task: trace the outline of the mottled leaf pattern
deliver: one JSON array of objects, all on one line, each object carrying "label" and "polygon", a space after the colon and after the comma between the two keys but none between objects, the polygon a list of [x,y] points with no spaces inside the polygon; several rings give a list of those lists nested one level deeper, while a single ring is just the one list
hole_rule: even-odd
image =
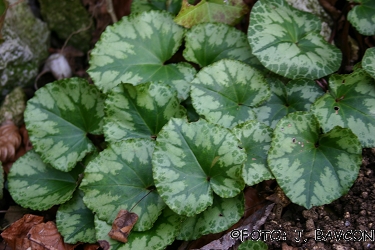
[{"label": "mottled leaf pattern", "polygon": [[184,33],[184,29],[173,22],[172,15],[166,12],[156,11],[150,11],[125,17],[113,25],[107,28],[91,53],[90,67],[88,72],[96,85],[103,91],[107,92],[114,87],[121,83],[130,83],[134,85],[147,82],[169,79],[178,80],[186,69],[185,67],[181,68],[178,64],[163,65],[177,50],[181,44]]},{"label": "mottled leaf pattern", "polygon": [[177,92],[172,88],[167,85],[160,83],[148,83],[135,86],[128,84],[122,84],[114,88],[107,97],[105,104],[106,116],[105,120],[104,133],[107,141],[113,142],[133,138],[145,138],[150,139],[156,136],[162,127],[168,122],[171,117],[182,117],[186,115],[186,111],[179,103],[177,96]]},{"label": "mottled leaf pattern", "polygon": [[253,108],[266,100],[270,94],[269,87],[263,75],[257,70],[241,62],[227,59],[223,59],[202,69],[196,76],[192,83],[191,96],[194,107],[198,114],[202,115],[210,122],[229,128],[248,120],[255,119],[255,115]]},{"label": "mottled leaf pattern", "polygon": [[139,13],[152,10],[165,10],[175,15],[177,15],[181,8],[181,6],[182,0],[133,0],[131,4],[131,13]]},{"label": "mottled leaf pattern", "polygon": [[96,240],[94,220],[94,214],[84,204],[82,199],[83,197],[83,191],[77,190],[74,194],[72,199],[65,203],[60,206],[57,212],[56,217],[56,225],[59,231],[64,238],[65,243],[75,244],[78,242],[94,243],[98,240]]},{"label": "mottled leaf pattern", "polygon": [[340,67],[341,59],[341,51],[334,46],[326,42],[323,37],[319,35],[321,24],[319,19],[312,14],[300,11],[291,7],[283,0],[260,0],[255,3],[250,14],[250,24],[248,30],[248,39],[254,54],[266,68],[276,73],[291,79],[303,78],[316,79],[320,78],[334,72]]},{"label": "mottled leaf pattern", "polygon": [[74,191],[76,189],[79,171],[63,172],[55,169],[44,163],[38,154],[33,149],[17,160],[13,165],[8,176],[9,191],[12,197],[19,205],[36,210],[46,210],[55,205],[62,204],[71,198]]},{"label": "mottled leaf pattern", "polygon": [[272,174],[268,168],[267,159],[267,154],[270,147],[272,133],[273,131],[271,128],[262,123],[255,121],[248,121],[248,122],[240,124],[233,128],[232,131],[241,142],[241,147],[243,147],[247,154],[247,160],[244,165],[242,173],[243,178],[246,184],[250,186],[260,183],[262,181],[272,179],[274,178]]},{"label": "mottled leaf pattern", "polygon": [[234,25],[239,22],[241,17],[247,13],[248,13],[249,9],[245,3],[241,0],[216,0],[212,1],[204,0],[200,1],[198,4],[194,5],[189,4],[188,0],[182,0],[182,7],[176,18],[174,20],[177,24],[181,25],[187,28],[189,28],[197,24],[207,22],[218,22],[227,24]]},{"label": "mottled leaf pattern", "polygon": [[264,242],[260,240],[256,241],[251,240],[247,240],[243,242],[238,246],[238,250],[267,250],[268,248],[267,244]]},{"label": "mottled leaf pattern", "polygon": [[289,81],[286,85],[279,80],[275,78],[267,78],[268,82],[271,87],[271,97],[266,103],[259,107],[255,109],[257,120],[273,128],[275,127],[277,122],[283,117],[288,114],[292,112],[299,111],[309,111],[312,104],[318,97],[324,94],[323,90],[312,80],[304,79],[298,79]]},{"label": "mottled leaf pattern", "polygon": [[367,36],[375,35],[375,17],[374,13],[375,5],[375,1],[371,0],[351,0],[352,2],[356,2],[360,4],[358,5],[353,7],[353,9],[349,11],[348,16],[347,15],[348,20],[359,32],[360,33]]},{"label": "mottled leaf pattern", "polygon": [[85,193],[84,200],[85,204],[97,214],[99,218],[106,221],[111,224],[116,217],[120,209],[124,209],[137,214],[139,218],[133,229],[137,231],[142,231],[150,229],[165,206],[163,202],[155,189],[152,174],[151,155],[154,148],[154,142],[150,140],[142,139],[135,140],[132,139],[112,144],[106,149],[99,154],[99,156],[89,163],[85,170],[85,174],[80,187]]},{"label": "mottled leaf pattern", "polygon": [[185,49],[183,53],[185,59],[192,62],[196,63],[202,67],[206,66],[221,59],[235,59],[256,67],[263,67],[259,61],[252,53],[245,34],[231,26],[219,23],[202,23],[194,26],[186,32],[185,38],[186,42]]},{"label": "mottled leaf pattern", "polygon": [[307,208],[327,204],[340,197],[347,192],[354,182],[357,176],[361,162],[361,155],[362,149],[357,137],[352,133],[350,129],[335,127],[330,131],[325,134],[320,134],[320,126],[313,114],[299,111],[290,114],[280,120],[274,131],[274,135],[268,157],[269,167],[276,178],[278,183],[288,197],[295,203],[303,206]]},{"label": "mottled leaf pattern", "polygon": [[132,231],[129,236],[126,244],[113,240],[109,238],[108,233],[111,229],[111,225],[109,225],[104,221],[102,221],[95,216],[96,235],[99,242],[104,241],[102,244],[105,244],[110,247],[111,250],[132,250],[136,249],[149,250],[160,250],[164,249],[173,242],[175,238],[178,233],[181,226],[182,219],[176,214],[170,210],[171,209],[166,208],[155,223],[151,230],[142,232],[138,232]]},{"label": "mottled leaf pattern", "polygon": [[318,119],[324,131],[331,130],[334,126],[338,126],[350,128],[358,137],[363,147],[375,147],[375,80],[362,69],[359,69],[348,75],[332,75],[329,80],[330,91],[316,101],[312,107],[312,110]]},{"label": "mottled leaf pattern", "polygon": [[195,216],[186,218],[187,219],[183,222],[183,226],[180,233],[177,237],[178,240],[183,240],[187,241],[197,239],[203,235],[214,233],[218,233],[226,230],[234,224],[240,220],[243,215],[244,211],[244,204],[243,193],[233,198],[229,198],[225,199],[218,196],[214,194],[213,205],[211,206],[201,213]]},{"label": "mottled leaf pattern", "polygon": [[104,113],[104,104],[103,97],[94,85],[89,85],[86,80],[78,78],[71,78],[53,82],[44,86],[36,92],[34,97],[28,101],[26,109],[24,114],[26,126],[30,136],[30,140],[33,144],[35,151],[39,153],[44,162],[50,164],[57,169],[63,171],[69,171],[88,153],[96,150],[92,142],[88,139],[87,134],[102,134],[103,119]]},{"label": "mottled leaf pattern", "polygon": [[238,148],[239,141],[228,130],[207,122],[202,119],[194,123],[189,123],[185,120],[177,118],[172,118],[161,130],[157,139],[155,150],[152,157],[153,169],[153,175],[157,189],[163,199],[172,210],[181,215],[192,216],[203,211],[212,204],[213,200],[212,191],[224,198],[228,198],[236,196],[245,187],[241,175],[242,166],[246,158],[245,152]]},{"label": "mottled leaf pattern", "polygon": [[364,56],[363,57],[362,62],[362,66],[364,70],[374,78],[375,78],[375,47],[373,47],[367,49]]}]

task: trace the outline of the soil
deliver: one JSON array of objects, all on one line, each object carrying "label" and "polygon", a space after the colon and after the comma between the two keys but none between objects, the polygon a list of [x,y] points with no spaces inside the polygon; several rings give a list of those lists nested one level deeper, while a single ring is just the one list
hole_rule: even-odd
[{"label": "soil", "polygon": [[263,230],[268,230],[274,234],[265,241],[270,249],[281,249],[285,250],[306,249],[323,249],[346,250],[353,249],[357,250],[362,249],[375,249],[375,149],[364,149],[362,165],[357,179],[348,193],[337,200],[328,205],[314,207],[308,210],[295,204],[291,204],[284,208],[281,218],[277,219],[276,213],[271,213],[265,222]]}]

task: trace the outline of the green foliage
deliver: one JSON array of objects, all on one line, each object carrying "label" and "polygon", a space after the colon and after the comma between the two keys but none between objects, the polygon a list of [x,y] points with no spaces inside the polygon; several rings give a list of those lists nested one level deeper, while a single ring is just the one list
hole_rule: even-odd
[{"label": "green foliage", "polygon": [[291,7],[283,0],[259,0],[254,6],[250,14],[250,24],[248,30],[248,38],[254,54],[266,68],[276,73],[291,79],[303,78],[316,79],[323,77],[334,72],[339,68],[341,60],[341,51],[334,46],[326,42],[320,35],[321,24],[318,18],[312,14],[300,11]]},{"label": "green foliage", "polygon": [[84,195],[82,191],[77,190],[74,194],[72,199],[65,203],[60,206],[57,212],[56,217],[56,225],[61,234],[64,236],[64,242],[67,243],[75,244],[78,242],[84,242],[95,243],[96,241],[94,219],[94,215],[92,211],[86,207],[82,199]]},{"label": "green foliage", "polygon": [[131,250],[135,249],[154,250],[164,249],[165,247],[173,242],[178,233],[183,221],[180,216],[176,214],[171,210],[167,208],[163,212],[150,230],[141,232],[132,232],[130,235],[126,244],[120,243],[116,241],[109,238],[108,233],[111,229],[111,225],[109,225],[104,221],[102,221],[96,217],[95,220],[95,226],[97,238],[99,242],[103,242],[105,245],[109,245],[113,250]]},{"label": "green foliage", "polygon": [[374,115],[375,111],[375,80],[362,69],[358,69],[351,74],[347,75],[332,75],[329,80],[330,84],[330,91],[316,101],[313,105],[312,110],[318,119],[323,130],[327,131],[331,129],[335,126],[348,127],[357,135],[363,147],[375,147],[375,119]]},{"label": "green foliage", "polygon": [[246,35],[233,27],[220,23],[202,23],[194,26],[186,32],[185,37],[186,47],[183,53],[185,59],[191,62],[197,63],[200,67],[204,67],[221,59],[227,58],[242,61],[252,66],[261,67],[261,65],[257,58],[252,54],[251,49],[247,41]]},{"label": "green foliage", "polygon": [[13,165],[8,176],[9,191],[15,201],[22,206],[36,210],[46,210],[55,205],[61,204],[72,198],[73,193],[77,186],[79,171],[75,170],[68,172],[63,172],[52,168],[49,164],[45,164],[37,153],[33,150],[27,153],[16,161]]},{"label": "green foliage", "polygon": [[189,4],[188,0],[182,0],[182,6],[180,11],[174,20],[178,24],[183,26],[189,28],[197,24],[205,22],[218,22],[227,24],[234,25],[239,22],[241,17],[246,14],[249,10],[246,4],[241,0],[201,0],[198,4],[194,5]]},{"label": "green foliage", "polygon": [[362,62],[362,66],[364,70],[374,78],[375,78],[375,47],[374,47],[366,50],[365,54],[363,57]]},{"label": "green foliage", "polygon": [[312,80],[304,79],[290,80],[286,85],[276,78],[267,78],[268,83],[271,87],[271,96],[266,103],[259,107],[255,109],[257,120],[264,123],[272,128],[274,128],[279,120],[283,117],[292,112],[299,111],[309,111],[312,103],[319,97],[324,94],[323,90]]},{"label": "green foliage", "polygon": [[198,114],[202,115],[209,121],[228,128],[231,128],[237,124],[256,118],[253,108],[259,105],[266,100],[270,96],[269,87],[262,74],[257,70],[245,64],[235,60],[223,59],[202,69],[196,76],[192,82],[191,95],[193,105]]},{"label": "green foliage", "polygon": [[158,134],[160,130],[168,121],[171,117],[183,117],[186,113],[185,109],[180,105],[176,90],[168,85],[160,83],[148,83],[135,86],[128,84],[122,84],[113,89],[108,96],[105,103],[105,107],[107,116],[105,121],[104,132],[107,140],[112,142],[132,138],[145,138],[150,139]]},{"label": "green foliage", "polygon": [[257,241],[247,240],[239,245],[238,250],[267,250],[268,248],[269,247],[265,243],[261,241]]},{"label": "green foliage", "polygon": [[348,20],[359,32],[360,33],[367,36],[375,35],[375,18],[374,14],[375,2],[372,0],[351,0],[351,1],[359,4],[349,11],[348,16]]},{"label": "green foliage", "polygon": [[155,189],[152,174],[151,156],[154,148],[154,142],[150,140],[140,139],[136,140],[129,140],[123,141],[113,144],[102,152],[94,160],[90,162],[85,170],[85,176],[80,187],[85,193],[84,200],[85,204],[96,213],[99,219],[103,220],[111,224],[117,216],[119,210],[124,209],[138,214],[139,218],[134,229],[137,231],[142,231],[149,230],[160,214],[165,205]]},{"label": "green foliage", "polygon": [[354,182],[357,176],[361,162],[361,145],[357,138],[350,130],[339,127],[335,127],[325,134],[320,134],[320,125],[313,114],[305,112],[294,112],[281,119],[275,128],[270,150],[269,149],[268,162],[269,166],[278,183],[288,197],[295,203],[303,206],[309,208],[329,203],[345,194]]},{"label": "green foliage", "polygon": [[102,134],[104,107],[103,98],[100,92],[93,85],[89,85],[86,80],[78,78],[71,78],[71,79],[55,81],[38,90],[33,98],[29,100],[24,114],[26,126],[29,132],[30,138],[36,151],[41,154],[43,161],[50,164],[57,169],[63,171],[69,171],[75,166],[77,162],[83,159],[85,155],[96,150],[94,145],[87,136],[88,133],[93,134]]},{"label": "green foliage", "polygon": [[227,130],[209,123],[203,120],[193,123],[189,123],[182,119],[172,118],[167,125],[163,127],[158,136],[156,146],[153,155],[153,177],[155,181],[155,185],[160,194],[163,199],[172,210],[179,214],[187,216],[192,216],[202,212],[212,205],[213,201],[213,192],[223,198],[229,198],[238,195],[244,187],[244,183],[241,177],[241,171],[243,163],[246,158],[245,153],[238,148],[238,140]]},{"label": "green foliage", "polygon": [[132,15],[125,17],[105,31],[91,53],[90,67],[88,71],[94,82],[99,89],[106,92],[121,83],[129,83],[136,85],[152,81],[169,81],[182,80],[186,79],[186,85],[194,73],[187,64],[164,64],[178,49],[182,42],[184,33],[184,29],[173,22],[172,16],[168,13],[159,11],[149,11],[136,15]]},{"label": "green foliage", "polygon": [[[247,11],[241,1],[202,1],[194,7],[183,1],[180,13],[174,20],[192,28],[188,30],[173,22],[174,15],[160,9],[176,13],[180,1],[137,1],[133,2],[134,13],[106,29],[91,54],[89,73],[95,85],[89,85],[85,79],[73,78],[54,82],[42,87],[28,103],[25,115],[25,122],[35,149],[17,160],[8,177],[10,193],[16,202],[25,207],[41,210],[60,204],[57,216],[57,226],[67,242],[98,242],[113,249],[163,249],[176,239],[189,240],[228,229],[240,219],[244,212],[243,188],[274,177],[291,201],[307,208],[332,202],[347,192],[357,176],[361,160],[361,147],[375,147],[375,102],[373,50],[368,50],[361,66],[357,65],[354,73],[347,75],[330,75],[326,94],[313,80],[335,72],[340,65],[341,53],[334,45],[326,43],[319,34],[320,23],[315,16],[295,10],[282,0],[258,0],[251,11],[248,37],[242,32],[222,23],[211,23],[214,13],[225,19],[230,15],[231,25]],[[125,244],[109,238],[108,233],[120,209],[136,213],[139,217]],[[99,144],[89,138],[103,134],[107,147],[98,154],[96,148]],[[246,241],[239,249],[255,248],[264,249],[263,243]]]}]

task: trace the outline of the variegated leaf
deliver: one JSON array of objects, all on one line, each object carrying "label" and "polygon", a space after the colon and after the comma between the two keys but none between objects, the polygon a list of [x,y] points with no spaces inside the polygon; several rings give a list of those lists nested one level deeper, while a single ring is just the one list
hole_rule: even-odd
[{"label": "variegated leaf", "polygon": [[191,96],[194,108],[196,109],[197,113],[203,116],[209,121],[225,127],[230,128],[242,122],[256,118],[253,108],[265,101],[270,95],[269,87],[263,75],[257,70],[241,62],[227,59],[223,59],[202,69],[196,76],[192,83]]},{"label": "variegated leaf", "polygon": [[274,128],[279,120],[286,115],[292,112],[299,111],[309,111],[312,104],[318,97],[324,94],[323,90],[312,80],[306,79],[298,79],[289,81],[286,85],[279,80],[275,78],[268,78],[269,85],[271,86],[271,98],[265,103],[261,106],[255,109],[257,120],[264,123],[272,128]]},{"label": "variegated leaf", "polygon": [[342,54],[340,50],[334,46],[326,42],[320,34],[321,24],[320,20],[312,14],[300,11],[291,7],[283,0],[260,0],[255,3],[250,14],[250,24],[248,30],[248,39],[254,54],[266,68],[276,73],[291,79],[304,78],[313,79],[317,79],[332,73],[337,70],[340,66]]},{"label": "variegated leaf", "polygon": [[176,90],[162,83],[148,83],[135,86],[128,84],[122,84],[116,87],[109,93],[105,103],[106,116],[105,120],[104,133],[107,141],[113,142],[133,138],[146,138],[148,139],[155,138],[162,127],[168,122],[171,117],[182,117],[186,115],[186,111],[179,103]]},{"label": "variegated leaf", "polygon": [[213,199],[212,191],[224,198],[228,198],[236,196],[244,188],[244,184],[241,175],[243,163],[246,159],[245,151],[238,148],[239,143],[235,136],[226,129],[207,122],[202,119],[194,123],[189,123],[185,120],[178,118],[172,118],[163,128],[159,133],[152,159],[153,167],[153,175],[156,187],[163,199],[172,210],[181,215],[192,216],[203,211],[212,205]]},{"label": "variegated leaf", "polygon": [[44,86],[36,92],[34,97],[28,101],[24,115],[27,129],[36,152],[40,154],[43,161],[50,164],[57,169],[63,171],[69,171],[75,166],[77,162],[83,159],[87,153],[92,152],[96,150],[94,144],[88,139],[87,134],[102,134],[103,119],[104,113],[104,104],[103,97],[94,85],[89,85],[86,80],[78,78],[71,78],[53,82]]},{"label": "variegated leaf", "polygon": [[243,178],[246,184],[250,186],[257,184],[265,180],[273,179],[274,178],[268,167],[267,160],[267,156],[269,148],[270,148],[271,138],[273,130],[269,127],[262,123],[253,120],[245,123],[240,124],[233,128],[232,131],[241,142],[242,143],[241,147],[243,147],[247,154],[247,160],[244,165],[242,173]]},{"label": "variegated leaf", "polygon": [[375,47],[371,47],[373,48],[368,48],[365,53],[362,60],[362,66],[364,70],[374,78],[375,78]]},{"label": "variegated leaf", "polygon": [[178,233],[181,226],[182,218],[169,209],[167,207],[162,213],[151,229],[147,231],[141,232],[131,231],[131,232],[128,238],[128,242],[125,244],[112,239],[108,235],[108,233],[111,229],[111,225],[109,225],[104,221],[100,220],[96,215],[95,217],[95,222],[96,234],[98,242],[103,246],[110,247],[107,249],[116,250],[132,250],[136,249],[149,250],[160,250],[164,249],[173,242]]},{"label": "variegated leaf", "polygon": [[303,206],[309,209],[313,206],[319,206],[329,203],[345,194],[356,180],[361,162],[361,155],[362,149],[357,136],[352,133],[350,129],[345,128],[335,127],[330,131],[325,134],[320,134],[320,125],[314,115],[310,113],[298,111],[290,114],[280,120],[275,129],[268,156],[269,167],[276,178],[278,183],[288,197],[295,203]]},{"label": "variegated leaf", "polygon": [[94,220],[94,215],[91,210],[86,207],[83,202],[83,191],[77,190],[74,194],[72,199],[65,203],[60,206],[57,212],[56,217],[56,225],[59,231],[64,238],[65,243],[75,244],[78,242],[94,243],[98,240],[96,240]]},{"label": "variegated leaf", "polygon": [[218,233],[226,230],[234,224],[240,220],[243,215],[244,211],[244,200],[243,193],[235,197],[224,199],[214,194],[213,205],[208,208],[203,212],[192,217],[188,217],[183,223],[180,233],[177,237],[178,240],[183,240],[187,241],[197,239],[201,236],[213,233]]},{"label": "variegated leaf", "polygon": [[19,205],[36,210],[46,210],[55,205],[62,204],[71,198],[73,193],[77,186],[78,176],[83,170],[78,166],[70,172],[64,172],[57,170],[49,165],[44,163],[39,155],[33,150],[31,150],[17,160],[13,165],[8,176],[9,191],[12,197]]},{"label": "variegated leaf", "polygon": [[329,80],[330,91],[316,101],[312,106],[312,110],[318,119],[324,131],[331,130],[334,126],[338,126],[350,128],[358,137],[363,147],[375,147],[375,80],[362,69],[359,69],[348,75],[332,75]]},{"label": "variegated leaf", "polygon": [[131,4],[131,13],[139,13],[152,10],[165,10],[175,15],[177,15],[181,8],[182,2],[182,0],[133,0]]},{"label": "variegated leaf", "polygon": [[105,30],[91,53],[90,67],[88,71],[94,82],[102,91],[107,92],[114,87],[121,83],[130,83],[134,85],[151,81],[180,80],[185,80],[184,75],[186,72],[186,64],[183,66],[176,64],[163,65],[177,51],[181,44],[184,33],[184,29],[173,22],[172,15],[166,12],[156,11],[150,11],[125,17]]},{"label": "variegated leaf", "polygon": [[202,67],[206,66],[221,59],[233,59],[242,61],[252,66],[262,68],[263,66],[259,61],[252,53],[245,34],[233,27],[220,23],[203,23],[194,26],[186,32],[185,37],[186,44],[185,45],[185,49],[183,53],[185,59],[198,64]]},{"label": "variegated leaf", "polygon": [[151,155],[154,148],[154,141],[143,139],[131,139],[112,144],[106,149],[99,154],[99,156],[89,163],[85,170],[85,174],[80,187],[85,193],[84,200],[85,204],[99,216],[99,218],[106,221],[111,224],[117,216],[119,210],[124,209],[135,213],[140,217],[132,230],[141,231],[150,229],[160,214],[165,205],[155,189],[152,174]]},{"label": "variegated leaf", "polygon": [[351,2],[355,2],[359,4],[358,5],[353,7],[353,9],[349,11],[348,16],[347,15],[348,20],[359,32],[360,33],[364,35],[369,36],[375,35],[375,15],[374,11],[375,7],[375,1],[371,0],[351,0]]},{"label": "variegated leaf", "polygon": [[238,250],[267,250],[268,248],[267,244],[264,242],[260,240],[255,241],[251,240],[247,240],[243,242],[238,246]]},{"label": "variegated leaf", "polygon": [[239,22],[242,16],[249,12],[249,8],[247,6],[242,0],[217,0],[213,1],[203,0],[198,3],[199,4],[193,5],[189,4],[188,0],[182,0],[182,7],[180,11],[174,20],[178,24],[183,26],[189,28],[197,24],[207,22],[218,22],[227,24],[234,25]]}]

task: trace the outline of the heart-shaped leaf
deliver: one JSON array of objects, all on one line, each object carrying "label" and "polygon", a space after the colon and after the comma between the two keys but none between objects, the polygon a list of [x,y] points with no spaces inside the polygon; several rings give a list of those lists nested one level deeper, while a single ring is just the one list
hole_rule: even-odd
[{"label": "heart-shaped leaf", "polygon": [[44,86],[36,92],[34,97],[28,101],[24,115],[27,129],[36,152],[40,154],[43,161],[50,164],[57,169],[63,171],[69,171],[75,166],[77,162],[83,159],[87,153],[96,150],[92,142],[88,139],[87,134],[102,134],[102,130],[104,111],[104,104],[103,97],[94,85],[89,85],[86,80],[78,78],[71,78],[53,82]]},{"label": "heart-shaped leaf", "polygon": [[254,54],[266,68],[276,73],[291,79],[304,78],[313,79],[317,79],[332,73],[340,67],[341,59],[341,51],[334,46],[326,42],[320,34],[321,24],[320,20],[312,14],[300,11],[291,7],[283,0],[260,0],[255,3],[250,14],[250,24],[248,30],[248,39]]},{"label": "heart-shaped leaf", "polygon": [[128,84],[122,84],[114,88],[108,96],[105,102],[106,117],[105,120],[104,133],[107,141],[113,142],[133,138],[146,138],[148,139],[155,138],[162,127],[168,122],[171,117],[182,117],[186,115],[186,111],[179,103],[177,96],[177,92],[172,88],[167,85],[159,83],[148,83],[135,86]]},{"label": "heart-shaped leaf", "polygon": [[148,231],[140,232],[132,231],[128,238],[128,242],[124,244],[124,243],[116,241],[112,239],[108,236],[108,233],[111,229],[111,225],[109,225],[104,221],[100,220],[96,215],[95,220],[96,235],[99,243],[103,249],[120,250],[131,250],[135,249],[150,250],[159,250],[165,249],[168,245],[172,243],[177,235],[181,226],[182,218],[169,209],[167,207],[159,217],[152,228]]},{"label": "heart-shaped leaf", "polygon": [[246,156],[244,151],[238,148],[239,143],[235,136],[226,129],[207,122],[202,119],[194,123],[187,123],[187,121],[180,118],[172,118],[162,129],[158,136],[154,153],[152,158],[153,168],[153,175],[156,187],[163,199],[172,210],[181,215],[192,216],[203,211],[213,204],[213,196],[212,191],[224,198],[228,198],[236,196],[245,187],[241,176],[241,172]]},{"label": "heart-shaped leaf", "polygon": [[13,165],[8,176],[9,191],[12,197],[19,205],[36,210],[46,210],[55,205],[62,204],[71,198],[77,186],[78,176],[82,169],[74,169],[70,172],[62,172],[44,163],[39,155],[33,150],[31,150],[17,160]]},{"label": "heart-shaped leaf", "polygon": [[303,206],[309,209],[313,206],[317,206],[327,204],[340,197],[347,192],[357,178],[358,173],[361,162],[361,155],[362,149],[357,136],[352,133],[350,129],[335,127],[330,131],[325,134],[320,134],[320,125],[314,115],[310,113],[298,111],[290,114],[280,120],[275,129],[269,152],[268,159],[269,167],[276,178],[278,183],[288,197],[295,203]]},{"label": "heart-shaped leaf", "polygon": [[65,243],[75,244],[78,242],[95,243],[96,241],[95,229],[94,220],[94,215],[91,210],[86,207],[82,200],[83,196],[83,191],[77,190],[74,194],[72,199],[65,203],[60,206],[57,212],[56,217],[56,225],[59,231],[64,238]]},{"label": "heart-shaped leaf", "polygon": [[125,17],[113,25],[107,28],[91,53],[90,67],[88,71],[94,82],[102,91],[107,92],[114,87],[121,83],[130,83],[135,85],[152,81],[181,80],[185,79],[184,75],[188,73],[186,63],[182,67],[177,64],[163,64],[177,51],[181,44],[184,33],[184,29],[173,22],[172,15],[166,12],[156,11],[150,11]]},{"label": "heart-shaped leaf", "polygon": [[355,2],[360,4],[356,6],[351,10],[350,10],[347,17],[349,22],[362,34],[368,36],[375,35],[375,14],[374,16],[375,2],[372,0],[351,0],[351,2]]},{"label": "heart-shaped leaf", "polygon": [[362,69],[359,69],[348,75],[332,75],[329,80],[330,91],[316,101],[313,105],[311,109],[314,113],[319,121],[324,131],[331,130],[334,126],[338,126],[350,128],[358,137],[363,147],[375,147],[375,80]]},{"label": "heart-shaped leaf", "polygon": [[230,128],[237,124],[242,123],[248,120],[255,119],[255,114],[252,108],[263,102],[269,97],[270,93],[268,84],[261,73],[257,70],[241,62],[227,59],[223,59],[202,69],[196,76],[192,82],[191,95],[193,105],[198,114],[202,115],[209,121],[225,127]]},{"label": "heart-shaped leaf", "polygon": [[272,128],[274,128],[279,120],[286,115],[292,112],[299,111],[309,111],[312,104],[318,97],[324,94],[323,90],[312,80],[304,79],[298,79],[289,81],[286,85],[279,80],[275,78],[267,78],[268,82],[271,87],[271,97],[266,103],[259,107],[255,109],[257,120],[264,123]]},{"label": "heart-shaped leaf", "polygon": [[182,6],[180,11],[174,20],[178,24],[187,28],[189,28],[199,23],[208,22],[218,22],[227,24],[234,25],[239,22],[242,16],[249,12],[249,9],[245,3],[241,0],[201,0],[197,5],[193,5],[189,4],[188,0],[182,0]]},{"label": "heart-shaped leaf", "polygon": [[131,4],[131,13],[139,13],[152,10],[165,10],[175,15],[177,15],[181,8],[182,2],[182,0],[133,0]]},{"label": "heart-shaped leaf", "polygon": [[213,233],[218,233],[226,230],[234,224],[240,220],[243,215],[244,211],[244,204],[243,193],[235,197],[224,199],[214,194],[213,205],[211,206],[201,213],[195,216],[186,218],[181,229],[180,233],[177,237],[178,240],[183,240],[187,241],[197,239],[201,236]]},{"label": "heart-shaped leaf", "polygon": [[271,138],[273,130],[269,127],[262,123],[253,120],[245,123],[240,124],[233,128],[232,131],[241,142],[242,143],[241,147],[243,147],[247,154],[247,161],[245,162],[242,174],[244,180],[247,185],[251,186],[261,182],[262,181],[272,179],[274,178],[268,167],[267,160],[267,156],[269,148],[270,148]]},{"label": "heart-shaped leaf", "polygon": [[124,209],[137,214],[139,218],[133,229],[137,231],[142,231],[150,229],[165,206],[163,202],[155,189],[152,174],[151,155],[154,148],[154,142],[150,140],[142,139],[135,140],[131,139],[112,144],[106,149],[99,154],[99,156],[89,163],[85,170],[85,174],[80,187],[85,193],[84,200],[85,204],[99,216],[99,218],[112,224],[117,215],[119,210]]},{"label": "heart-shaped leaf", "polygon": [[371,47],[373,48],[368,48],[365,53],[362,60],[362,66],[364,70],[374,78],[375,78],[375,47]]},{"label": "heart-shaped leaf", "polygon": [[233,59],[241,61],[255,67],[263,67],[259,61],[252,53],[245,34],[233,27],[220,23],[203,23],[194,26],[186,32],[185,37],[186,44],[185,45],[185,49],[183,53],[185,59],[198,64],[202,67],[206,66],[221,59]]}]

